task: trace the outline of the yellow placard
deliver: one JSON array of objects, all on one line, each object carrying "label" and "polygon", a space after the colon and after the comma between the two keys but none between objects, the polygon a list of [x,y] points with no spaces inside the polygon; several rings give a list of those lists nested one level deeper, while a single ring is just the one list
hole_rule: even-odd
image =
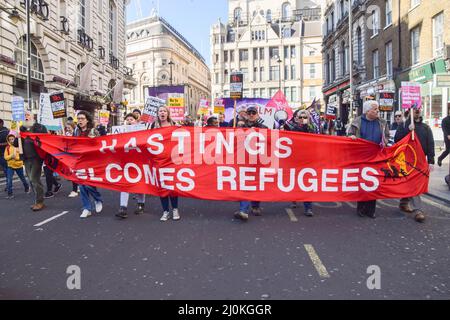
[{"label": "yellow placard", "polygon": [[214,113],[217,114],[221,114],[219,113],[224,114],[225,112],[225,107],[221,106],[214,106]]},{"label": "yellow placard", "polygon": [[183,107],[184,105],[184,98],[173,97],[169,97],[168,106],[175,107]]}]

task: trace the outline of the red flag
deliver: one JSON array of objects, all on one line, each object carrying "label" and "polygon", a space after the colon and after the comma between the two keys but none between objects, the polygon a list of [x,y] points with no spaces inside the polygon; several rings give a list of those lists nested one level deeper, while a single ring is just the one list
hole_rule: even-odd
[{"label": "red flag", "polygon": [[266,107],[271,107],[276,109],[277,110],[285,110],[288,114],[288,118],[292,118],[293,114],[293,112],[289,105],[289,104],[282,90],[279,90],[272,98],[267,104]]}]

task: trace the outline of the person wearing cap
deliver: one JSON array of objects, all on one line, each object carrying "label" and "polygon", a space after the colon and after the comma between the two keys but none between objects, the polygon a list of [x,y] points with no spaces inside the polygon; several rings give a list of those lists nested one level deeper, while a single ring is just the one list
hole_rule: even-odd
[{"label": "person wearing cap", "polygon": [[234,122],[236,121],[236,126],[239,121],[243,121],[246,122],[247,118],[247,109],[245,105],[244,105],[237,108],[237,115],[235,119],[236,120],[232,120],[229,122],[229,126],[232,127],[234,126]]},{"label": "person wearing cap", "polygon": [[17,137],[13,134],[9,134],[7,137],[7,141],[8,145],[6,147],[3,155],[8,167],[7,168],[7,199],[12,199],[13,197],[12,183],[14,174],[15,173],[18,175],[24,186],[25,193],[30,193],[30,188],[28,183],[24,175],[23,166],[23,162],[20,158],[19,152],[18,148],[14,147],[14,142]]},{"label": "person wearing cap", "polygon": [[[349,136],[355,140],[359,138],[378,144],[380,147],[384,147],[388,145],[390,135],[389,128],[387,121],[379,117],[379,105],[377,101],[373,100],[364,101],[363,108],[363,114],[353,120],[349,129]],[[366,215],[367,217],[375,218],[376,204],[376,200],[369,201],[361,201],[357,203],[357,214],[362,217]]]},{"label": "person wearing cap", "polygon": [[[45,208],[44,201],[44,192],[43,185],[41,181],[43,159],[41,159],[36,150],[34,141],[28,138],[26,139],[21,138],[23,153],[23,159],[27,175],[35,192],[35,204],[30,208],[34,211],[40,211]],[[30,111],[25,111],[25,120],[20,128],[20,132],[41,133],[48,133],[47,128],[44,126],[34,121],[33,116]],[[16,138],[13,145],[18,148],[18,138]]]},{"label": "person wearing cap", "polygon": [[[261,210],[259,201],[252,201],[251,203],[248,201],[240,201],[240,210],[234,214],[235,218],[245,221],[247,221],[249,216],[250,209],[252,213],[257,216],[261,216]],[[258,109],[254,106],[251,106],[246,109],[246,120],[243,128],[256,128],[267,129],[267,126],[264,125],[262,120],[259,115]],[[251,204],[251,209],[250,207]]]},{"label": "person wearing cap", "polygon": [[394,122],[391,126],[391,130],[395,131],[397,130],[401,127],[403,127],[404,123],[404,119],[402,111],[396,111],[394,115]]},{"label": "person wearing cap", "polygon": [[137,108],[132,111],[132,112],[135,116],[137,119],[137,123],[139,123],[141,116],[142,115],[140,109],[137,109]]},{"label": "person wearing cap", "polygon": [[[430,127],[423,122],[422,111],[419,109],[414,109],[413,113],[414,125],[411,124],[411,118],[408,119],[403,127],[398,129],[394,138],[395,142],[400,141],[412,131],[415,130],[415,135],[419,140],[423,151],[426,156],[430,172],[433,171],[435,162],[435,146],[433,133]],[[425,218],[425,214],[423,210],[423,206],[420,195],[415,197],[401,199],[399,207],[402,212],[414,214],[414,219],[418,222],[424,222]]]}]

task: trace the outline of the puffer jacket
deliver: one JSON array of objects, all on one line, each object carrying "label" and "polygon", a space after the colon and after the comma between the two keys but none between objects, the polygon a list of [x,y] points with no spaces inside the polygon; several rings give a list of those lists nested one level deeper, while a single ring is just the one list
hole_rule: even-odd
[{"label": "puffer jacket", "polygon": [[[23,162],[20,158],[19,152],[18,148],[16,148],[11,144],[8,141],[8,146],[6,146],[4,154],[4,157],[7,162],[9,168],[15,169],[19,169],[23,167]],[[14,150],[15,152],[15,157],[14,154]]]}]

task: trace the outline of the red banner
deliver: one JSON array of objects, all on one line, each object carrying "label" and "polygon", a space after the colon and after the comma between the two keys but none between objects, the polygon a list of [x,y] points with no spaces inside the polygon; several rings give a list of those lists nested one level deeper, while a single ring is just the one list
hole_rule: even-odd
[{"label": "red banner", "polygon": [[376,199],[399,198],[414,196],[427,192],[429,171],[426,159],[418,139],[413,140],[410,135],[392,147],[382,149],[379,145],[359,139],[353,142],[350,138],[261,129],[171,127],[95,138],[79,138],[40,134],[27,134],[27,139],[33,139],[41,155],[49,166],[65,178],[79,183],[113,190],[164,196],[171,195],[201,199],[233,201],[242,200],[269,201],[312,201],[316,202],[333,201],[364,201]]}]

